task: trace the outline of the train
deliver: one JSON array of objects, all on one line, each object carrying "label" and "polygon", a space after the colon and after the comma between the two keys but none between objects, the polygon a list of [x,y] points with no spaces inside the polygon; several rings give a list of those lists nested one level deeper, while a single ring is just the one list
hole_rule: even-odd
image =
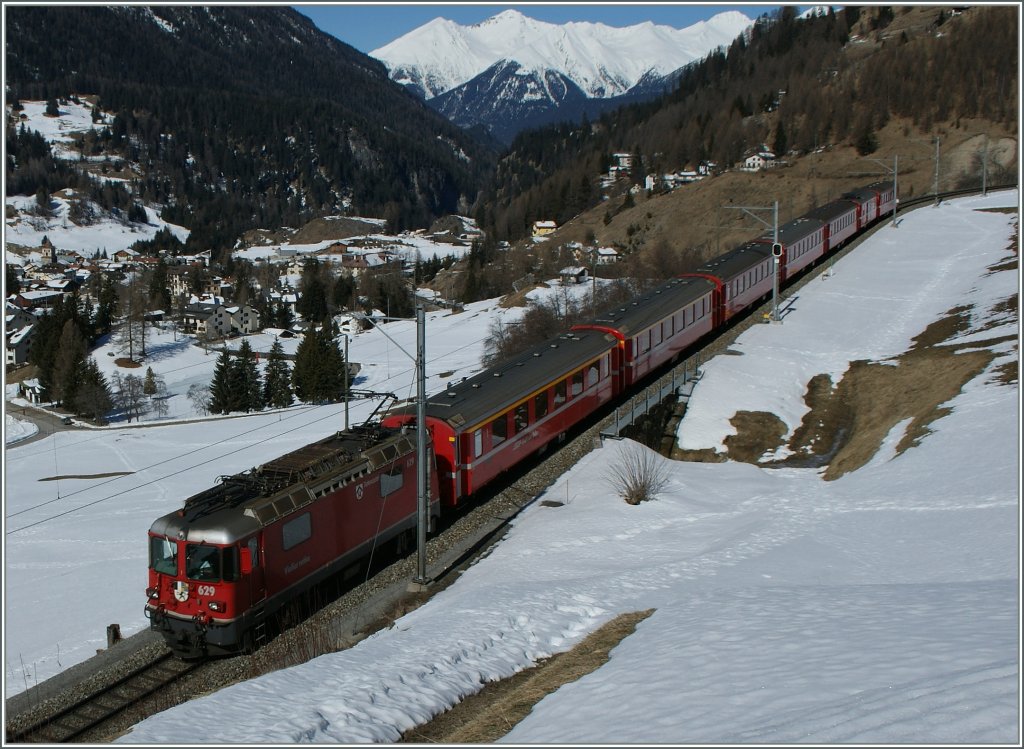
[{"label": "train", "polygon": [[[322,581],[358,567],[376,549],[393,544],[399,550],[410,547],[418,522],[416,408],[407,404],[239,474],[223,477],[216,485],[185,500],[182,507],[157,519],[150,527],[146,616],[177,656],[191,658],[251,651],[266,641],[268,624],[282,609]],[[770,296],[777,283],[783,285],[896,210],[895,183],[882,180],[856,189],[714,258],[505,361],[454,383],[426,400],[427,532],[432,532],[442,515],[464,505],[506,473],[560,441],[593,412],[636,389],[644,380]]]}]

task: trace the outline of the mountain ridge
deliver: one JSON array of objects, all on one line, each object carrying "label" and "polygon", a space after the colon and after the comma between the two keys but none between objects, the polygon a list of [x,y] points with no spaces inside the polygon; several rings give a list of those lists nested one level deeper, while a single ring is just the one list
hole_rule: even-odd
[{"label": "mountain ridge", "polygon": [[597,114],[609,108],[655,96],[669,86],[681,69],[721,46],[727,45],[754,22],[739,11],[728,11],[683,29],[646,22],[626,27],[613,27],[598,23],[574,22],[559,25],[535,20],[511,9],[469,27],[439,17],[369,54],[388,67],[390,78],[426,100],[430,106],[464,129],[484,125],[492,136],[507,143],[522,129]]}]

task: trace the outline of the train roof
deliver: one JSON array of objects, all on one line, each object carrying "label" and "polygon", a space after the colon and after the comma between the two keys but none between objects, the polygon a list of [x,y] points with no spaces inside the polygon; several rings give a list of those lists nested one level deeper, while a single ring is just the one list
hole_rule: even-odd
[{"label": "train roof", "polygon": [[[806,216],[802,216],[785,223],[779,227],[779,242],[787,247],[822,229],[825,224],[821,219]],[[762,241],[773,242],[774,232],[762,235]]]},{"label": "train roof", "polygon": [[[447,422],[456,428],[471,427],[511,406],[554,381],[581,367],[615,347],[616,343],[613,335],[590,330],[581,330],[565,333],[533,347],[505,362],[458,382],[449,383],[445,391],[428,398],[426,407],[427,415]],[[415,406],[405,406],[392,410],[391,414],[415,414]]]},{"label": "train roof", "polygon": [[713,290],[715,284],[708,279],[696,277],[680,277],[667,281],[637,297],[625,304],[606,311],[584,324],[608,327],[618,331],[627,337],[642,331],[677,312]]},{"label": "train roof", "polygon": [[696,273],[706,273],[717,277],[727,282],[756,266],[772,255],[771,240],[765,240],[761,239],[748,242],[718,257],[704,263],[696,269]]},{"label": "train roof", "polygon": [[877,195],[878,191],[869,187],[863,187],[844,193],[843,198],[855,201],[859,203],[865,203],[875,199]]},{"label": "train roof", "polygon": [[314,501],[310,487],[346,482],[371,472],[416,449],[415,437],[399,430],[370,425],[343,431],[285,454],[251,470],[222,478],[218,484],[185,500],[183,507],[156,520],[150,528],[151,533],[198,543],[230,544]]},{"label": "train roof", "polygon": [[805,218],[812,218],[820,220],[827,223],[856,209],[856,204],[852,201],[848,199],[837,199],[814,209],[805,214]]}]

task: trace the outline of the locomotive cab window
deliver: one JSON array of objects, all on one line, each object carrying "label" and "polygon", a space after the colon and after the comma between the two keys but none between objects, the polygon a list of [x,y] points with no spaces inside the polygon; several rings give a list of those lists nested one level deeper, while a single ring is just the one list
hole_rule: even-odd
[{"label": "locomotive cab window", "polygon": [[188,544],[186,547],[185,568],[186,577],[192,580],[209,581],[220,581],[222,577],[221,552],[220,548],[204,544]]},{"label": "locomotive cab window", "polygon": [[172,575],[177,574],[177,556],[178,548],[176,542],[163,537],[150,537],[150,568],[159,573]]}]

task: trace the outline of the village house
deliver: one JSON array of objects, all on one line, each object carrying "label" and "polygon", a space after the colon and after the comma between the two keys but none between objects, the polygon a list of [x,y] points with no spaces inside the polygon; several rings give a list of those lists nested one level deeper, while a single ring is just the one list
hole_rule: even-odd
[{"label": "village house", "polygon": [[776,166],[776,155],[766,149],[762,149],[746,157],[743,163],[742,169],[748,171],[755,171],[772,168]]},{"label": "village house", "polygon": [[560,281],[563,286],[573,285],[587,282],[590,278],[589,272],[587,268],[582,266],[571,266],[560,269],[559,273]]},{"label": "village house", "polygon": [[13,330],[9,328],[5,330],[5,362],[7,367],[19,366],[28,362],[31,350],[34,326],[30,325],[19,329]]},{"label": "village house", "polygon": [[48,289],[45,290],[28,290],[22,291],[14,295],[10,300],[13,304],[24,310],[41,309],[52,309],[64,295],[64,291]]},{"label": "village house", "polygon": [[118,263],[122,263],[123,264],[135,262],[139,256],[139,252],[127,248],[116,251],[113,255],[111,259]]},{"label": "village house", "polygon": [[342,268],[348,271],[352,276],[356,277],[367,270],[382,268],[389,266],[401,267],[401,260],[388,251],[367,251],[365,252],[348,252],[342,255]]},{"label": "village house", "polygon": [[36,318],[33,314],[8,302],[6,306],[5,323],[5,336],[6,362],[7,366],[17,366],[27,362],[30,354],[32,339],[32,333]]},{"label": "village house", "polygon": [[556,222],[551,220],[534,221],[532,231],[533,237],[539,237],[546,236],[554,232],[557,228]]}]

